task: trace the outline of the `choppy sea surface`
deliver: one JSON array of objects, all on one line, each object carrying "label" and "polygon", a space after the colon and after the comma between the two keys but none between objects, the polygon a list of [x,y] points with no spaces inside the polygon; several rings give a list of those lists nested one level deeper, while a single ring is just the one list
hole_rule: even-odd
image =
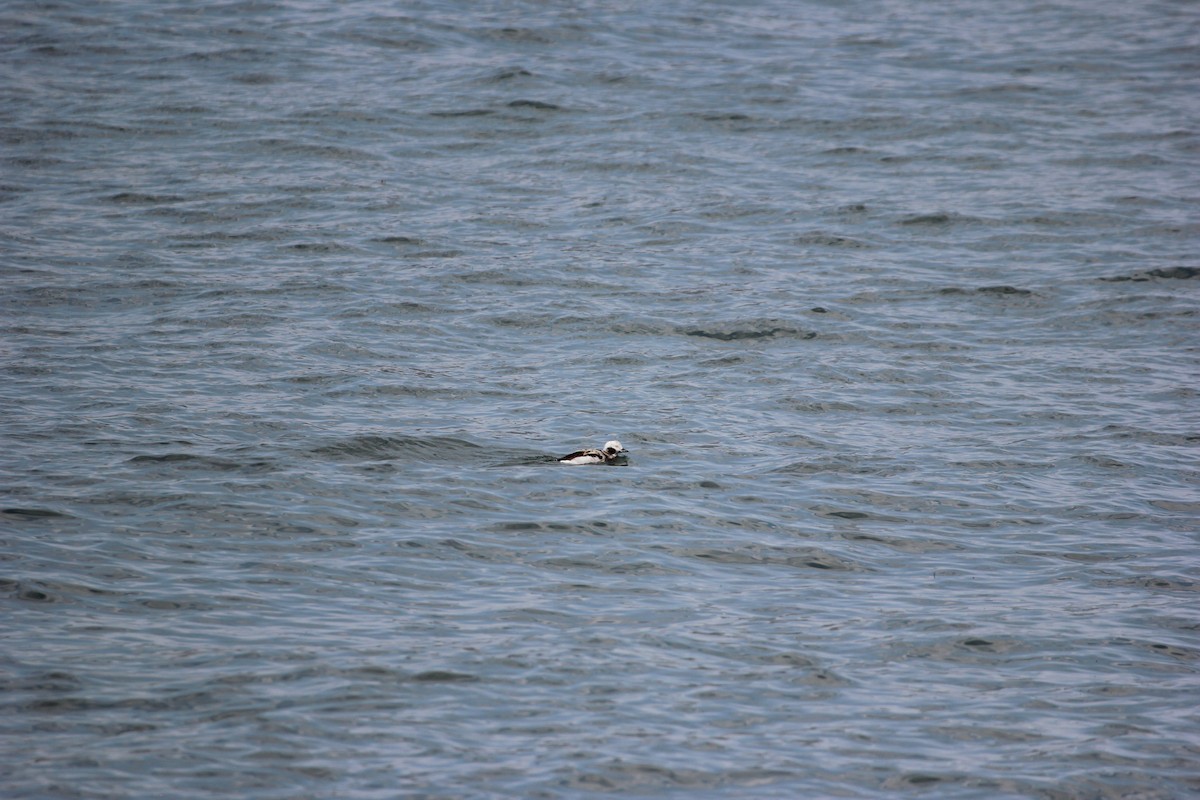
[{"label": "choppy sea surface", "polygon": [[[0,9],[0,774],[7,798],[801,798],[1178,798],[1200,795],[1200,15],[1194,2],[815,2],[510,3],[90,2],[11,0]],[[552,457],[616,437],[631,451],[626,466],[560,467]]]}]

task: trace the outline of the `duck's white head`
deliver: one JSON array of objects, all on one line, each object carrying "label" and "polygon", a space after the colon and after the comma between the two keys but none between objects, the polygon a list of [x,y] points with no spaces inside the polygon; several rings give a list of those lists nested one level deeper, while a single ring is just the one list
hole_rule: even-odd
[{"label": "duck's white head", "polygon": [[604,452],[611,456],[626,452],[620,442],[616,440],[609,440],[604,446]]}]

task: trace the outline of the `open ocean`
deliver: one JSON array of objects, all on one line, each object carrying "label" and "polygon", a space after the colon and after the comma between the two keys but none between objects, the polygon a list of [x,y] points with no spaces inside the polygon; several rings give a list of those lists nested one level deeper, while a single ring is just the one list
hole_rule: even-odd
[{"label": "open ocean", "polygon": [[[172,799],[979,798],[1174,800],[1200,796],[1200,6],[1188,0],[598,2],[8,1],[0,9],[0,788],[3,798]],[[561,467],[552,457],[617,438],[631,451],[626,466]]]}]

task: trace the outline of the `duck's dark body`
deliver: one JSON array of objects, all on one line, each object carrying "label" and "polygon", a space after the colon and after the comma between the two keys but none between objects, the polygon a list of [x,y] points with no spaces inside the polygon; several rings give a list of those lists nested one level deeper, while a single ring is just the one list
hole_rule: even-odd
[{"label": "duck's dark body", "polygon": [[618,441],[613,440],[606,443],[603,449],[587,449],[574,452],[557,459],[558,463],[576,465],[583,464],[612,463],[622,456],[627,452]]}]

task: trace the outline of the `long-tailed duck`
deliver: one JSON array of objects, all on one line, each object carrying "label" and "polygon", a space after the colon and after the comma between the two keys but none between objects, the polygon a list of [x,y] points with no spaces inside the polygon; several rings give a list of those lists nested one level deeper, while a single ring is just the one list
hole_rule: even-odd
[{"label": "long-tailed duck", "polygon": [[611,440],[606,443],[602,449],[587,449],[571,453],[557,459],[557,463],[574,465],[604,463],[611,463],[627,453],[619,441]]}]

